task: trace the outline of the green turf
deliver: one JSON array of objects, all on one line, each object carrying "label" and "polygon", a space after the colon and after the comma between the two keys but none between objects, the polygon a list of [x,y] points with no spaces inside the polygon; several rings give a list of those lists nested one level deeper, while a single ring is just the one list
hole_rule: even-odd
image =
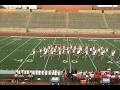
[{"label": "green turf", "polygon": [[[120,68],[120,63],[117,63],[115,62],[120,61],[120,59],[118,58],[120,50],[120,39],[112,39],[102,38],[104,39],[98,38],[57,38],[35,37],[0,37],[0,69],[5,70],[10,70],[25,69],[29,70],[30,69],[37,70],[35,69],[42,70],[51,70],[55,69],[59,70],[63,70],[63,68],[72,69],[76,69],[80,71],[82,70],[85,71],[91,71],[96,69],[94,68],[102,69],[109,68],[107,67],[112,67],[113,70],[119,70]],[[40,58],[40,54],[38,53],[35,54],[34,61],[33,59],[33,58],[30,54],[34,47],[35,48],[55,44],[70,44],[68,43],[73,43],[79,45],[85,46],[86,45],[99,47],[102,46],[108,47],[110,49],[116,49],[117,52],[113,60],[113,63],[106,63],[111,60],[107,56],[103,58],[102,62],[101,59],[101,57],[97,57],[97,55],[93,60],[93,56],[89,55],[86,59],[81,56],[78,58],[75,56],[71,54],[69,55],[55,56],[46,56],[46,58]],[[79,62],[77,63],[72,63],[73,60],[77,60]],[[33,61],[33,62],[27,62],[28,58],[29,60],[32,59]],[[67,60],[67,63],[63,63],[63,60]],[[19,61],[16,60],[21,60],[21,62]]]}]

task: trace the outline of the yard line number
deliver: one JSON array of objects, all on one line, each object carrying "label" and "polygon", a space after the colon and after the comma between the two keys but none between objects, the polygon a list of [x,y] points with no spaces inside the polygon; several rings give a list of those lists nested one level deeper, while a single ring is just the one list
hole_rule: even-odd
[{"label": "yard line number", "polygon": [[[71,60],[71,63],[78,63],[78,60]],[[68,63],[68,60],[63,60],[63,63]]]}]

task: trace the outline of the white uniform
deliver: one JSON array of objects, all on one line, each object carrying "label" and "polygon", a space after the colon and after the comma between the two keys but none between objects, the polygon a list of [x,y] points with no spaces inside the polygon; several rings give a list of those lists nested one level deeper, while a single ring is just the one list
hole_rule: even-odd
[{"label": "white uniform", "polygon": [[56,52],[56,49],[54,47],[54,52]]},{"label": "white uniform", "polygon": [[43,51],[47,50],[45,49],[47,48],[43,48]]},{"label": "white uniform", "polygon": [[111,56],[114,56],[115,54],[115,50],[111,52]]},{"label": "white uniform", "polygon": [[63,53],[64,55],[65,51],[64,49],[62,53]]},{"label": "white uniform", "polygon": [[93,50],[95,50],[95,47],[93,47]]},{"label": "white uniform", "polygon": [[70,49],[72,49],[72,45],[70,45]]},{"label": "white uniform", "polygon": [[92,51],[92,48],[90,48],[90,51]]},{"label": "white uniform", "polygon": [[57,45],[56,44],[55,49],[57,49]]},{"label": "white uniform", "polygon": [[104,50],[102,51],[101,52],[102,57],[103,56],[105,52],[105,50]]},{"label": "white uniform", "polygon": [[108,48],[106,48],[106,52],[108,52]]},{"label": "white uniform", "polygon": [[74,46],[74,50],[76,50],[76,46]]},{"label": "white uniform", "polygon": [[87,47],[86,45],[85,50],[88,50],[88,46]]},{"label": "white uniform", "polygon": [[97,54],[96,53],[96,50],[94,50],[92,54],[93,55]]},{"label": "white uniform", "polygon": [[52,56],[53,55],[53,51],[51,51]]},{"label": "white uniform", "polygon": [[61,50],[60,46],[58,49],[59,50]]},{"label": "white uniform", "polygon": [[82,51],[82,47],[80,47],[80,51]]},{"label": "white uniform", "polygon": [[69,47],[67,47],[67,50],[69,50]]},{"label": "white uniform", "polygon": [[48,51],[47,47],[45,51],[48,52]]},{"label": "white uniform", "polygon": [[47,51],[44,51],[44,55],[48,54],[47,53]]},{"label": "white uniform", "polygon": [[75,52],[74,48],[72,52],[75,53]]},{"label": "white uniform", "polygon": [[54,49],[55,48],[51,48],[50,52],[51,50],[51,53]]},{"label": "white uniform", "polygon": [[101,50],[103,50],[103,47],[100,47]]},{"label": "white uniform", "polygon": [[102,49],[98,48],[98,52],[100,52],[100,50]]},{"label": "white uniform", "polygon": [[88,55],[88,50],[85,50],[85,54]]},{"label": "white uniform", "polygon": [[41,54],[42,50],[42,49],[39,50]]},{"label": "white uniform", "polygon": [[71,53],[69,52],[71,51],[67,50],[67,54]]},{"label": "white uniform", "polygon": [[52,47],[48,46],[48,50],[49,49]]},{"label": "white uniform", "polygon": [[65,49],[65,46],[63,46],[63,49]]},{"label": "white uniform", "polygon": [[80,50],[79,51],[78,49],[77,54],[80,54]]},{"label": "white uniform", "polygon": [[61,51],[59,51],[59,55],[61,55]]},{"label": "white uniform", "polygon": [[32,52],[33,56],[35,54],[35,50],[33,50]]}]

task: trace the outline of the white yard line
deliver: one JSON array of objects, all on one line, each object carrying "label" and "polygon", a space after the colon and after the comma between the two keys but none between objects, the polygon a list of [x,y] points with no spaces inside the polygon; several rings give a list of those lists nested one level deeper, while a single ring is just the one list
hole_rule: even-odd
[{"label": "white yard line", "polygon": [[[120,50],[120,49],[113,44],[108,41],[104,39],[102,40],[107,43],[113,47],[115,47],[119,52]],[[117,60],[119,57],[118,55]],[[120,55],[120,54],[119,53],[119,55]]]},{"label": "white yard line", "polygon": [[[45,72],[47,66],[50,55],[49,54],[45,64],[44,69]],[[53,46],[56,40],[56,37],[53,42]]]},{"label": "white yard line", "polygon": [[50,55],[49,54],[45,64],[44,69],[45,72],[47,66]]},{"label": "white yard line", "polygon": [[[56,38],[56,36],[53,42],[53,46],[55,44]],[[53,56],[51,54],[51,60]]]},{"label": "white yard line", "polygon": [[[107,54],[107,57],[108,55],[111,59],[113,63],[114,62],[115,65],[119,68],[120,68],[119,64],[118,64],[112,59],[110,55]],[[93,42],[97,44],[95,45],[101,46],[99,44],[95,42]]]},{"label": "white yard line", "polygon": [[16,41],[18,40],[14,40],[6,44],[1,47],[0,48],[1,49],[9,45],[10,44],[11,44]]},{"label": "white yard line", "polygon": [[[34,50],[31,50],[31,51],[25,59],[20,65],[17,69],[18,70],[21,68],[28,58],[32,52]],[[40,46],[40,42],[41,43],[43,39],[34,47],[35,49],[39,44]]]},{"label": "white yard line", "polygon": [[[70,54],[66,56],[70,58],[66,58],[70,60],[69,61],[70,70],[69,70],[71,74],[71,67],[72,69],[71,65]],[[68,37],[67,39],[67,45],[68,43]]]},{"label": "white yard line", "polygon": [[120,51],[120,49],[111,43],[104,39],[102,40],[107,43],[113,47],[114,47]]},{"label": "white yard line", "polygon": [[1,40],[0,41],[1,42],[11,37],[6,37],[8,38],[4,38]]},{"label": "white yard line", "polygon": [[[97,69],[97,68],[94,63],[89,54],[88,55],[89,57],[91,62],[95,69],[96,71]],[[80,37],[79,40],[81,43],[83,47],[84,45],[83,43],[80,39]]]},{"label": "white yard line", "polygon": [[28,42],[29,41],[32,39],[28,39],[25,43],[21,44],[20,46],[15,49],[9,54],[4,58],[1,60],[0,59],[0,63],[1,63],[7,58],[11,55],[18,49]]}]

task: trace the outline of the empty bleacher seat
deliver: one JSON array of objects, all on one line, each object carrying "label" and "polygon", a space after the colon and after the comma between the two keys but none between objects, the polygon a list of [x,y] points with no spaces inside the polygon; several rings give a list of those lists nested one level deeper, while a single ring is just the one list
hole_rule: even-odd
[{"label": "empty bleacher seat", "polygon": [[[26,27],[27,19],[27,18],[29,14],[28,12],[21,12],[23,13],[19,12],[8,13],[7,12],[5,16],[5,13],[0,12],[0,19],[1,17],[0,22],[0,27],[8,27],[12,28],[10,27],[15,28],[25,28]],[[12,22],[12,23],[11,24],[11,22]]]},{"label": "empty bleacher seat", "polygon": [[109,27],[109,28],[114,29],[120,29],[120,14],[116,13],[112,14],[107,14],[109,13],[105,14],[105,16],[107,23]]}]

